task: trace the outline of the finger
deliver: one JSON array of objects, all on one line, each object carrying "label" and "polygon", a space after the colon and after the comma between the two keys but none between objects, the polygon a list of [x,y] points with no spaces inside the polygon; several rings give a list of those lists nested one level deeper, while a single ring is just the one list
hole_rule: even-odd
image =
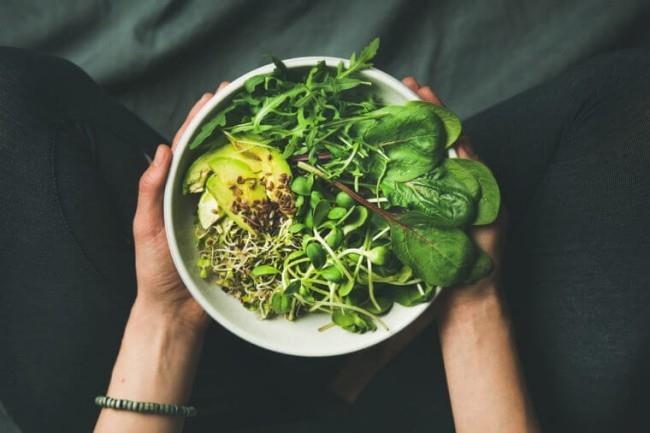
[{"label": "finger", "polygon": [[430,102],[436,105],[442,106],[443,104],[439,97],[437,96],[429,86],[422,86],[424,87],[420,87],[417,93],[424,101]]},{"label": "finger", "polygon": [[461,136],[458,140],[457,144],[455,145],[455,149],[458,154],[459,158],[466,159],[479,160],[479,158],[472,146],[469,140],[466,136]]},{"label": "finger", "polygon": [[150,165],[140,178],[138,199],[136,213],[134,219],[134,237],[139,240],[154,236],[161,231],[163,227],[163,195],[165,182],[169,169],[172,154],[169,147],[161,144],[157,149],[153,160]]},{"label": "finger", "polygon": [[193,106],[187,116],[185,120],[175,135],[172,144],[172,150],[174,150],[177,145],[180,138],[191,121],[194,117],[205,104],[209,101],[213,94],[209,92],[205,92],[202,96]]},{"label": "finger", "polygon": [[402,81],[402,83],[406,85],[408,88],[417,93],[418,89],[421,87],[415,78],[411,76],[406,76]]},{"label": "finger", "polygon": [[218,92],[224,89],[229,83],[229,81],[222,81],[219,85],[217,89],[217,93]]}]

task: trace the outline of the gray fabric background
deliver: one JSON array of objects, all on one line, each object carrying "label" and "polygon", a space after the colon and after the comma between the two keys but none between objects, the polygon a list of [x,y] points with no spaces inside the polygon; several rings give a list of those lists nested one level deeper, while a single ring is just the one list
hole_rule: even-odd
[{"label": "gray fabric background", "polygon": [[[171,136],[192,104],[204,91],[213,90],[221,80],[231,79],[267,61],[267,53],[283,58],[307,55],[329,55],[345,57],[378,35],[383,43],[375,65],[399,78],[410,73],[434,87],[445,102],[462,116],[466,117],[547,79],[571,65],[596,53],[621,48],[650,45],[650,2],[646,0],[500,0],[486,1],[452,0],[429,1],[419,0],[336,1],[170,0],[60,0],[54,1],[0,0],[0,45],[30,48],[64,57],[80,66],[117,98],[166,136]],[[0,409],[0,431],[14,431],[4,416]]]},{"label": "gray fabric background", "polygon": [[194,100],[224,79],[231,79],[267,61],[267,53],[284,58],[305,55],[330,55],[346,57],[378,34],[383,39],[376,65],[399,77],[412,74],[433,86],[449,106],[463,116],[470,115],[534,85],[594,53],[622,47],[650,46],[650,3],[646,0],[504,0],[482,1],[458,0],[423,1],[417,0],[336,1],[172,0],[107,1],[60,0],[49,2],[29,0],[1,0],[0,5],[0,45],[32,48],[65,57],[82,67],[114,95],[166,136],[172,135]]}]

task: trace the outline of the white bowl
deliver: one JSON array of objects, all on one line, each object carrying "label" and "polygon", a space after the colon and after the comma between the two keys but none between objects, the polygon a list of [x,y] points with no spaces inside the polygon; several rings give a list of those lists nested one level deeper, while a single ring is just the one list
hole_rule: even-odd
[{"label": "white bowl", "polygon": [[[193,241],[193,223],[198,195],[183,195],[182,190],[182,180],[187,169],[200,152],[188,149],[188,142],[204,119],[211,113],[221,108],[229,99],[232,94],[242,88],[246,80],[254,75],[270,73],[274,70],[274,64],[267,64],[236,79],[219,92],[204,106],[187,127],[176,148],[167,182],[164,199],[164,217],[169,247],[176,267],[188,290],[209,315],[228,330],[247,341],[270,350],[291,355],[316,357],[346,354],[380,343],[406,327],[426,310],[428,303],[410,307],[405,307],[395,304],[389,313],[382,318],[390,330],[379,327],[376,331],[363,334],[354,334],[335,327],[320,333],[317,328],[330,322],[329,316],[321,313],[310,314],[293,322],[280,318],[261,320],[252,312],[244,308],[237,300],[223,292],[220,288],[201,279],[196,265],[197,253]],[[375,68],[360,72],[365,79],[372,82],[378,94],[385,103],[402,104],[410,100],[418,100],[418,96],[398,80]],[[344,59],[329,57],[301,57],[284,60],[285,65],[291,69],[313,66],[320,61],[325,61],[328,66],[334,67]]]}]

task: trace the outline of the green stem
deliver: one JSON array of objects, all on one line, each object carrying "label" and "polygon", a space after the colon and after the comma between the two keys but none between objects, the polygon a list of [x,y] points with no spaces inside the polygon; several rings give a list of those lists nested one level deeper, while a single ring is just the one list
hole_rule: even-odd
[{"label": "green stem", "polygon": [[314,236],[317,240],[323,247],[328,253],[334,262],[349,280],[353,280],[352,276],[342,262],[338,259],[336,254],[327,243],[320,235],[316,229],[314,229]]}]

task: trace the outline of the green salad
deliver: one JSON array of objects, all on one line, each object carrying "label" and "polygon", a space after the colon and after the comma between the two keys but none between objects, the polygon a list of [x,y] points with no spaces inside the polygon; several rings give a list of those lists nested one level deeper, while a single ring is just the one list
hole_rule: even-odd
[{"label": "green salad", "polygon": [[221,287],[263,318],[282,316],[290,320],[318,311],[330,315],[332,321],[321,330],[336,325],[348,331],[363,333],[385,325],[381,318],[396,303],[407,307],[429,301],[439,288],[465,284],[481,278],[491,271],[491,259],[475,245],[467,233],[472,226],[493,223],[500,209],[500,192],[491,171],[478,161],[448,158],[448,150],[461,135],[461,123],[457,116],[443,107],[420,101],[410,101],[403,105],[386,105],[377,95],[375,86],[359,72],[370,67],[380,42],[376,39],[346,63],[333,68],[321,62],[310,68],[290,70],[277,59],[273,73],[250,77],[223,109],[209,115],[188,144],[199,155],[185,174],[184,193],[200,195],[196,211],[195,238],[201,277]]}]

